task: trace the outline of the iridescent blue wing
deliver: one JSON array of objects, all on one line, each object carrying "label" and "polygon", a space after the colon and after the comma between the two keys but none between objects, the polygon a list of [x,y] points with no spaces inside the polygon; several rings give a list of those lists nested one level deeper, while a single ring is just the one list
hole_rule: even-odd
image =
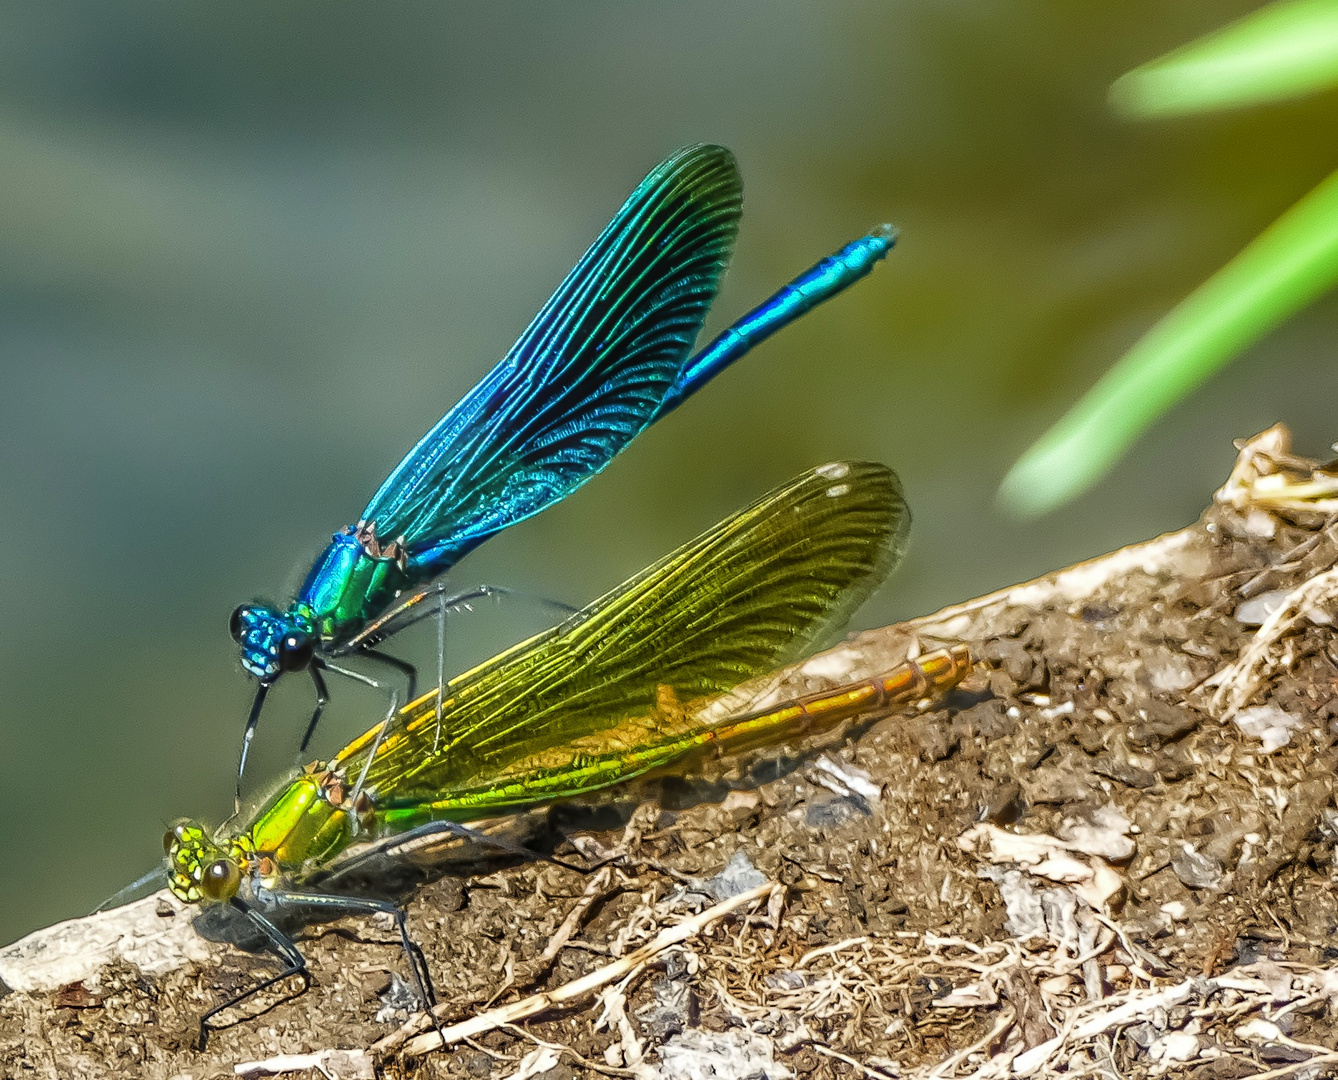
[{"label": "iridescent blue wing", "polygon": [[488,536],[560,500],[601,469],[653,419],[681,371],[716,290],[734,243],[741,206],[741,182],[732,154],[720,146],[703,145],[683,149],[655,168],[639,185],[506,356],[404,457],[361,515],[384,541],[403,536],[412,574],[420,578],[442,572]]}]

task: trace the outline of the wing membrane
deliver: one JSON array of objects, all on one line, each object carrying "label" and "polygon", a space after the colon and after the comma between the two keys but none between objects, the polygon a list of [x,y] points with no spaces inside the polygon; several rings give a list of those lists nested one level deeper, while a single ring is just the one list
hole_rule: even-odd
[{"label": "wing membrane", "polygon": [[[801,655],[858,607],[901,555],[910,518],[895,474],[881,464],[840,462],[804,474],[727,519],[555,627],[454,679],[448,687],[442,738],[436,749],[435,697],[430,695],[401,713],[382,739],[366,778],[379,806],[458,805],[481,809],[539,800],[612,748],[626,751],[627,762],[612,761],[613,772],[634,775],[636,755],[687,722],[689,703],[713,696]],[[371,732],[342,751],[334,766],[359,776],[372,739]],[[588,789],[619,777],[579,781]]]},{"label": "wing membrane", "polygon": [[428,433],[391,474],[362,513],[383,538],[405,537],[410,564],[420,577],[439,573],[492,533],[533,514],[570,492],[599,470],[649,423],[679,372],[698,333],[733,246],[741,207],[741,181],[732,155],[722,147],[705,145],[683,149],[653,170],[635,190],[502,361]]}]

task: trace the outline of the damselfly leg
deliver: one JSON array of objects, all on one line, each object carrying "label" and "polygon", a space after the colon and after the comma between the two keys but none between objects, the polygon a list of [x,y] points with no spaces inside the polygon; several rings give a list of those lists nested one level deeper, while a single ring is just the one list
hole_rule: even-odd
[{"label": "damselfly leg", "polygon": [[163,871],[161,863],[102,901],[90,914],[95,914],[116,908],[147,897],[162,887]]},{"label": "damselfly leg", "polygon": [[[417,668],[408,662],[373,647],[427,619],[435,619],[437,623],[437,661],[436,744],[439,744],[446,677],[446,621],[448,614],[470,610],[473,603],[485,599],[522,601],[546,608],[565,618],[579,609],[560,601],[505,587],[484,584],[458,591],[451,591],[444,582],[433,582],[406,595],[379,617],[363,628],[333,655],[353,654],[391,666],[405,674],[408,680],[407,701],[417,700]],[[319,715],[319,710],[303,740],[301,752],[305,752]],[[327,663],[327,668],[343,673],[344,669],[335,668]]]},{"label": "damselfly leg", "polygon": [[[245,726],[236,782],[234,816],[241,813],[242,783],[250,748],[255,732],[271,683],[259,680]],[[318,686],[318,703],[311,722],[312,729],[323,710],[326,698],[321,701],[321,693],[324,689],[323,680]]]},{"label": "damselfly leg", "polygon": [[316,699],[316,703],[300,744],[298,752],[300,757],[305,754],[318,723],[329,700],[328,688],[321,673],[321,665],[313,661],[310,670]]},{"label": "damselfly leg", "polygon": [[[393,916],[419,1000],[428,1011],[437,1003],[434,984],[422,949],[409,933],[406,912],[399,904],[387,899],[328,892],[260,889],[257,904],[234,896],[229,903],[257,929],[284,964],[283,969],[205,1013],[201,1019],[200,1045],[202,1050],[211,1030],[220,1030],[253,1018],[306,991],[310,984],[310,974],[305,957],[292,937],[275,924],[270,915],[299,907],[337,917],[349,915],[387,914]],[[501,835],[492,835],[453,821],[431,822],[376,845],[346,861],[321,887],[357,879],[360,868],[374,864],[376,859],[401,857],[406,850],[428,846],[434,837],[450,837],[490,847],[525,858],[545,861],[585,875],[604,863],[586,867],[537,851]],[[250,1000],[258,994],[295,976],[302,977],[302,988],[252,1014],[241,1016],[226,1024],[211,1024],[213,1018]],[[270,914],[260,911],[261,904]]]},{"label": "damselfly leg", "polygon": [[[221,1030],[249,1020],[306,991],[310,985],[310,972],[305,958],[294,940],[257,909],[256,905],[235,896],[229,903],[261,932],[269,944],[285,963],[284,969],[206,1012],[200,1019],[199,1049],[204,1050],[210,1030]],[[350,915],[389,914],[394,918],[419,1000],[428,1013],[437,1002],[434,987],[422,949],[409,935],[405,910],[391,901],[369,898],[286,891],[267,891],[264,895],[265,904],[277,910],[298,907],[313,909],[334,917]],[[297,992],[270,1004],[253,1015],[239,1017],[231,1023],[216,1025],[209,1023],[214,1017],[249,1000],[258,994],[295,976],[301,976],[303,986]]]},{"label": "damselfly leg", "polygon": [[300,990],[261,1009],[255,1016],[262,1015],[285,1000],[298,996],[310,986],[310,977],[305,958],[292,939],[246,901],[234,896],[229,903],[232,908],[240,913],[261,932],[271,947],[285,962],[285,968],[277,974],[266,978],[240,994],[209,1010],[201,1016],[198,1047],[202,1052],[206,1047],[210,1030],[222,1030],[254,1018],[254,1016],[243,1016],[227,1024],[211,1025],[212,1018],[237,1006],[269,988],[281,983],[294,976],[302,977],[302,986]]},{"label": "damselfly leg", "polygon": [[361,871],[386,859],[399,860],[410,854],[422,855],[425,850],[431,850],[433,838],[454,839],[491,848],[530,861],[544,862],[584,875],[600,868],[616,856],[584,866],[546,853],[524,843],[499,834],[492,834],[459,822],[441,820],[428,822],[372,846],[343,861],[333,870],[330,878],[322,880],[322,886],[332,881],[357,879]]},{"label": "damselfly leg", "polygon": [[[362,658],[391,668],[403,675],[407,682],[407,690],[404,701],[414,700],[417,696],[417,684],[418,672],[416,667],[407,661],[384,652],[369,647],[359,648],[356,655]],[[302,749],[305,750],[305,743]]]}]

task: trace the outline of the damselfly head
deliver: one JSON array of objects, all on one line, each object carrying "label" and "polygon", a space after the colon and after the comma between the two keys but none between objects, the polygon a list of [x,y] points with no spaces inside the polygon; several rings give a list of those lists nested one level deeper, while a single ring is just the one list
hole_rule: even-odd
[{"label": "damselfly head", "polygon": [[296,612],[280,613],[265,605],[240,605],[232,614],[229,627],[231,635],[241,648],[241,662],[246,671],[264,682],[273,682],[281,673],[302,670],[308,667],[313,657],[315,644],[313,628],[306,617]]},{"label": "damselfly head", "polygon": [[215,842],[211,835],[198,822],[183,820],[172,827],[164,836],[164,846],[167,857],[168,885],[171,892],[185,903],[226,902],[237,894],[254,852],[248,837],[244,836],[229,841],[226,849]]}]

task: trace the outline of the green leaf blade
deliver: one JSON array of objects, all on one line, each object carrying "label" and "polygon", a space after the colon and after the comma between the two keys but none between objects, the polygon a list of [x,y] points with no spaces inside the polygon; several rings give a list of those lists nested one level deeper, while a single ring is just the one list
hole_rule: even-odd
[{"label": "green leaf blade", "polygon": [[1077,496],[1098,480],[1147,426],[1246,347],[1338,283],[1338,172],[1334,173],[1285,213],[1232,260],[1151,328],[1078,404],[1036,442],[1015,464],[1000,485],[999,498],[1005,508],[1024,518],[1040,515]]},{"label": "green leaf blade", "polygon": [[1139,118],[1183,115],[1285,100],[1310,94],[1338,84],[1338,0],[1285,0],[1271,5],[1125,74],[1113,84],[1109,95],[1113,107],[1123,115]]}]

